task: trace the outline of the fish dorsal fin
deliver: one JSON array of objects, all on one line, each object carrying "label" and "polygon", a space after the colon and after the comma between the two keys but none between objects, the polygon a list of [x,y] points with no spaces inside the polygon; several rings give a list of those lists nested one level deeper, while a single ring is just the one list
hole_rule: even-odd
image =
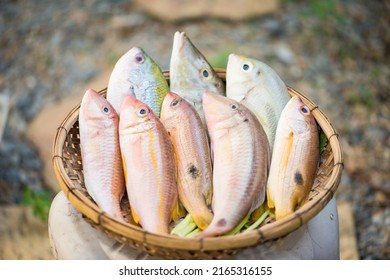
[{"label": "fish dorsal fin", "polygon": [[170,220],[176,221],[178,220],[182,217],[186,215],[186,213],[185,209],[180,202],[178,198],[176,198],[176,201],[174,202],[173,211],[172,209]]}]

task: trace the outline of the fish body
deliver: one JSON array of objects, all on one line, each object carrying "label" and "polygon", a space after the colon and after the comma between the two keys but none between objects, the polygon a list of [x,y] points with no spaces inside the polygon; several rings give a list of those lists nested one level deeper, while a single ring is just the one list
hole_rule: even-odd
[{"label": "fish body", "polygon": [[215,72],[201,52],[197,49],[184,32],[175,32],[170,63],[170,88],[172,92],[174,92],[185,99],[193,105],[201,118],[204,125],[205,125],[204,115],[202,105],[202,99],[203,93],[207,90],[221,95],[225,95],[225,87],[223,82],[219,76]]},{"label": "fish body", "polygon": [[119,129],[120,141],[127,190],[132,214],[135,222],[141,224],[145,231],[160,234],[167,234],[169,222],[177,204],[177,193],[176,170],[172,145],[165,129],[159,119],[147,105],[133,97],[127,96],[123,102],[120,117]]},{"label": "fish body", "polygon": [[179,199],[190,214],[199,228],[204,230],[210,223],[213,216],[207,206],[211,204],[212,190],[212,168],[207,135],[200,118],[194,107],[184,99],[173,93],[168,93],[166,96],[162,106],[161,116],[161,120],[168,133],[173,144],[178,170],[178,189]]},{"label": "fish body", "polygon": [[118,125],[119,119],[115,110],[106,99],[93,90],[88,90],[84,95],[80,106],[79,121],[80,143],[85,185],[88,192],[100,208],[108,214],[124,222],[120,209],[120,201],[124,193],[125,187],[119,142]]},{"label": "fish body", "polygon": [[275,215],[278,220],[294,212],[297,206],[301,206],[306,200],[312,187],[314,181],[319,159],[319,140],[317,126],[315,120],[308,107],[302,101],[299,97],[294,96],[285,107],[281,115],[277,129],[273,156],[267,186],[267,199],[269,208],[275,208]]},{"label": "fish body", "polygon": [[231,53],[228,60],[226,76],[226,96],[244,104],[248,108],[255,114],[262,126],[267,136],[271,151],[272,153],[276,130],[280,114],[290,98],[286,85],[275,71],[271,67],[260,61]]},{"label": "fish body", "polygon": [[269,148],[267,138],[260,124],[254,115],[243,105],[231,99],[207,92],[203,95],[203,103],[207,125],[211,140],[213,159],[213,200],[212,205],[214,217],[209,227],[198,236],[203,237],[214,236],[226,233],[235,227],[243,218],[261,205],[265,199],[265,188],[270,161]]},{"label": "fish body", "polygon": [[157,116],[160,116],[161,105],[165,96],[169,91],[168,83],[164,77],[160,68],[148,54],[142,49],[137,47],[133,47],[118,60],[111,74],[107,89],[107,99],[112,104],[116,111],[120,114],[121,105],[125,96],[133,96],[145,103],[152,109]]}]

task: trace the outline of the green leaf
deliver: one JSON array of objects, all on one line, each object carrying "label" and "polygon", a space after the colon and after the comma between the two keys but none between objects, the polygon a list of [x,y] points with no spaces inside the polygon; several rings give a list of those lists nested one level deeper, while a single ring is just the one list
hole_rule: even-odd
[{"label": "green leaf", "polygon": [[245,216],[243,220],[234,228],[229,232],[226,234],[225,235],[225,236],[229,236],[234,235],[240,233],[241,229],[246,225],[249,220],[250,216],[250,214],[246,215],[248,216]]},{"label": "green leaf", "polygon": [[202,231],[198,228],[197,228],[185,236],[187,238],[191,238],[196,236]]},{"label": "green leaf", "polygon": [[176,235],[182,237],[184,237],[190,233],[195,229],[197,228],[197,227],[191,215],[190,214],[186,214],[188,215],[179,223],[172,229],[171,234]]},{"label": "green leaf", "polygon": [[46,191],[36,191],[32,189],[29,187],[25,187],[22,191],[22,196],[21,203],[24,205],[31,206],[33,215],[45,221],[48,219],[49,211],[52,199],[52,196],[50,192]]},{"label": "green leaf", "polygon": [[261,217],[254,223],[245,230],[244,232],[249,232],[255,229],[260,226],[260,225],[266,218],[269,214],[268,211],[265,211]]},{"label": "green leaf", "polygon": [[210,59],[210,65],[214,68],[226,68],[227,66],[228,58],[230,53],[232,53],[232,50],[229,48],[225,48],[215,56],[214,57]]},{"label": "green leaf", "polygon": [[324,132],[321,129],[319,143],[319,149],[321,155],[322,153],[325,149],[328,143],[328,140]]}]

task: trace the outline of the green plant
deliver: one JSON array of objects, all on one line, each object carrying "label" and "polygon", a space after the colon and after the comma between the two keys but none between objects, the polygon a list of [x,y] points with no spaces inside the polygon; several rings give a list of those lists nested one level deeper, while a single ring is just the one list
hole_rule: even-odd
[{"label": "green plant", "polygon": [[113,52],[110,52],[107,57],[107,62],[110,66],[114,66],[119,59],[120,57],[117,53]]},{"label": "green plant", "polygon": [[47,220],[52,199],[52,194],[48,191],[36,191],[29,187],[25,187],[22,191],[22,198],[21,202],[23,205],[27,205],[32,207],[33,215],[45,221]]},{"label": "green plant", "polygon": [[210,63],[213,68],[226,68],[229,54],[233,52],[232,51],[230,48],[226,48],[222,50],[217,54],[217,55],[210,59]]}]

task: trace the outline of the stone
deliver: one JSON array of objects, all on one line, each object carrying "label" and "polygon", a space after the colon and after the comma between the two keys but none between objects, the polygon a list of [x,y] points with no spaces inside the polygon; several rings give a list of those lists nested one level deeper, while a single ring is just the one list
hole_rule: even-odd
[{"label": "stone", "polygon": [[274,52],[275,50],[275,55],[277,56],[279,60],[287,64],[292,64],[295,60],[295,56],[293,52],[289,46],[287,44],[281,43],[276,46]]},{"label": "stone", "polygon": [[206,16],[222,18],[232,20],[243,20],[274,12],[279,8],[279,1],[277,0],[262,1],[252,0],[216,0],[212,1],[204,0],[195,1],[183,0],[135,0],[136,4],[152,15],[160,19],[168,21],[177,21],[198,18]]},{"label": "stone", "polygon": [[0,95],[0,144],[2,139],[2,138],[7,121],[8,117],[9,107],[9,99],[7,95]]},{"label": "stone", "polygon": [[42,160],[44,164],[44,168],[43,172],[44,180],[48,187],[56,194],[60,189],[57,179],[56,179],[52,163],[52,148],[57,129],[71,110],[81,102],[82,96],[89,87],[97,90],[101,90],[107,86],[109,77],[112,69],[107,69],[89,83],[84,86],[78,87],[74,89],[74,93],[54,104],[48,105],[41,110],[31,122],[27,130],[27,136],[37,148],[39,153],[39,156]]},{"label": "stone", "polygon": [[142,25],[145,21],[146,19],[144,14],[140,13],[132,13],[134,14],[123,15],[119,15],[112,18],[111,23],[111,27],[113,30],[124,31],[132,29]]},{"label": "stone", "polygon": [[47,222],[33,216],[31,207],[23,206],[0,206],[0,245],[0,259],[19,260],[46,260],[53,259],[50,247]]},{"label": "stone", "polygon": [[359,258],[357,243],[356,238],[355,225],[353,215],[352,207],[350,203],[346,202],[338,202],[339,225],[340,241],[340,259],[345,260],[358,260]]}]

